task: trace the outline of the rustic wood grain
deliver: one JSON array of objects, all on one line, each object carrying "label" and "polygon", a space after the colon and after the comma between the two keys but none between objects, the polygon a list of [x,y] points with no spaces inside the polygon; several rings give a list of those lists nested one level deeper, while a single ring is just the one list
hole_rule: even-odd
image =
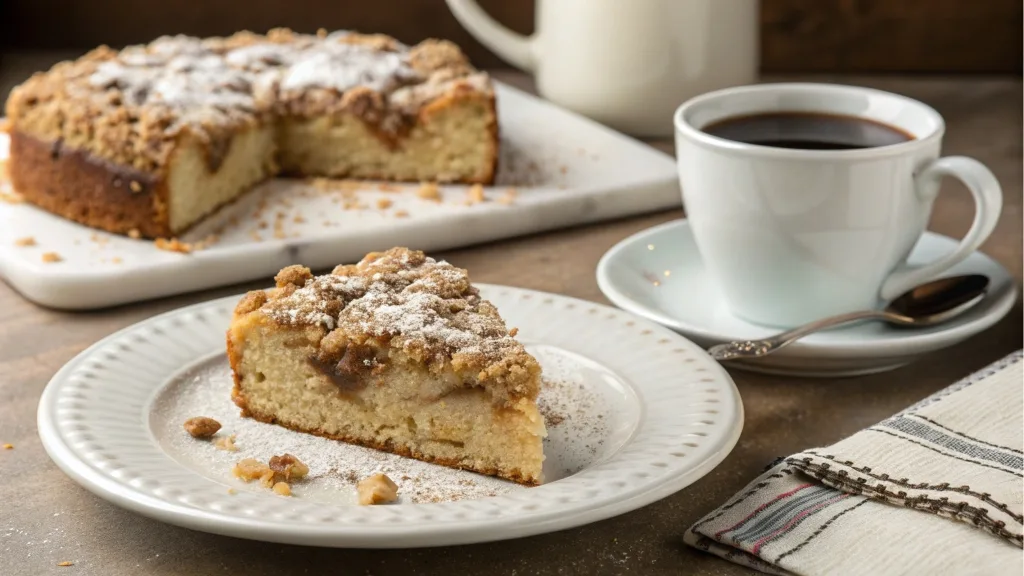
[{"label": "rustic wood grain", "polygon": [[[36,433],[35,414],[39,396],[50,377],[78,352],[115,330],[167,310],[267,284],[263,281],[88,313],[57,312],[35,307],[0,283],[0,443],[13,442],[15,450],[0,450],[0,572],[11,576],[46,574],[156,575],[241,573],[256,576],[301,573],[397,575],[404,574],[649,574],[750,575],[750,571],[682,545],[681,534],[688,525],[732,496],[776,457],[833,442],[879,420],[1021,346],[1022,309],[1019,301],[1009,316],[981,335],[891,373],[837,380],[776,377],[731,371],[743,398],[746,414],[744,430],[736,448],[721,465],[689,488],[640,510],[577,529],[500,543],[416,550],[330,550],[252,542],[177,528],[122,510],[88,493],[62,474],[44,453]],[[1005,186],[1005,206],[998,228],[982,249],[1008,268],[1019,284],[1022,276],[1022,213],[1021,82],[1016,79],[910,79],[855,77],[840,80],[898,91],[934,105],[948,121],[946,153],[972,155],[990,166]],[[488,244],[439,254],[458,265],[468,267],[475,281],[508,284],[605,302],[593,278],[597,261],[606,250],[633,232],[682,216],[678,210]],[[964,233],[973,215],[968,193],[950,184],[938,199],[930,228],[951,235]],[[501,74],[502,79],[529,88],[523,75]],[[74,561],[74,568],[54,568],[60,561]],[[653,143],[671,152],[668,141]]]},{"label": "rustic wood grain", "polygon": [[[1022,65],[1022,3],[1017,0],[762,0],[763,69],[767,72],[997,72],[1020,74]],[[0,46],[12,50],[39,49],[87,49],[99,44],[121,45],[148,41],[162,34],[185,33],[202,36],[228,34],[239,29],[263,30],[283,25],[302,31],[343,28],[388,33],[410,43],[432,36],[448,38],[462,45],[474,61],[484,68],[502,65],[501,61],[477,42],[453,19],[443,0],[377,0],[370,2],[351,0],[183,0],[176,2],[156,2],[149,0],[10,0],[0,3]],[[527,33],[533,30],[534,8],[532,0],[479,0],[494,17],[516,31]]]}]

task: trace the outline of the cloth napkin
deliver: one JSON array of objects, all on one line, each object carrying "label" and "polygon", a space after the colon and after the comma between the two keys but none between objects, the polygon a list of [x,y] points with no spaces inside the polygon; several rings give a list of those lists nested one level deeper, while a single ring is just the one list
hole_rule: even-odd
[{"label": "cloth napkin", "polygon": [[780,460],[728,502],[691,526],[684,535],[684,541],[691,546],[770,574],[830,575],[857,574],[1022,574],[1024,453],[1024,391],[1021,350],[891,417],[829,447],[808,450]]}]

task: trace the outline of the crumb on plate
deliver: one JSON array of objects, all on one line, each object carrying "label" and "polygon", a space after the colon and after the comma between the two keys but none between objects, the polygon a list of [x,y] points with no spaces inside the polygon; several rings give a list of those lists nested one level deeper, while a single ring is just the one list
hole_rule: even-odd
[{"label": "crumb on plate", "polygon": [[481,203],[486,201],[483,186],[479,184],[475,184],[470,187],[467,193],[467,204],[471,205]]},{"label": "crumb on plate", "polygon": [[222,437],[215,441],[214,444],[215,448],[226,451],[237,451],[238,449],[234,442],[236,437],[235,433],[225,437]]},{"label": "crumb on plate", "polygon": [[23,247],[30,247],[36,245],[36,241],[33,236],[29,236],[16,239],[14,243],[16,246]]},{"label": "crumb on plate", "polygon": [[360,505],[373,505],[393,502],[397,500],[398,487],[389,477],[384,474],[376,474],[360,481],[357,485],[357,489]]},{"label": "crumb on plate", "polygon": [[437,202],[441,202],[442,198],[440,191],[437,184],[428,182],[420,185],[420,186],[416,191],[416,196],[422,199]]},{"label": "crumb on plate", "polygon": [[53,263],[60,262],[64,259],[56,252],[47,252],[42,254],[41,258],[43,262],[48,263]]},{"label": "crumb on plate", "polygon": [[193,247],[191,244],[183,242],[176,238],[157,238],[154,242],[154,244],[157,249],[185,254],[192,253]]},{"label": "crumb on plate", "polygon": [[393,201],[387,198],[378,198],[376,202],[377,208],[382,209],[386,209],[392,206]]},{"label": "crumb on plate", "polygon": [[207,417],[198,416],[190,418],[184,422],[184,429],[194,438],[210,438],[220,430],[221,425],[217,420]]},{"label": "crumb on plate", "polygon": [[309,470],[308,466],[291,454],[286,453],[282,455],[276,455],[270,458],[269,462],[269,466],[275,473],[286,481],[291,481],[291,479],[302,479],[308,474]]}]

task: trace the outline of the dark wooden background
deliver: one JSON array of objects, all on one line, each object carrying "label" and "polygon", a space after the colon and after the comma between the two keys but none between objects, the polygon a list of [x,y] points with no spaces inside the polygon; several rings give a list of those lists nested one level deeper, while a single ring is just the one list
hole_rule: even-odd
[{"label": "dark wooden background", "polygon": [[[1022,0],[762,0],[763,71],[770,72],[861,72],[1021,73],[1022,63]],[[241,29],[261,30],[283,25],[302,31],[343,28],[388,33],[410,43],[429,36],[449,38],[463,46],[478,65],[489,68],[503,63],[472,39],[451,16],[442,0],[0,0],[0,50],[84,50],[103,43],[116,46],[147,41],[161,34],[223,35]],[[506,25],[521,32],[530,32],[534,17],[532,0],[481,0],[481,4]]]}]

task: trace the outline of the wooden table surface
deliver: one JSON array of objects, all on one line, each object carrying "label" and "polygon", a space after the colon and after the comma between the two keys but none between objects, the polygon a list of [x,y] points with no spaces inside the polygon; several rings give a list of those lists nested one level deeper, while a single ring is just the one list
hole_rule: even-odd
[{"label": "wooden table surface", "polygon": [[[68,360],[102,336],[163,311],[265,285],[264,281],[87,313],[66,313],[39,308],[0,283],[0,443],[14,443],[14,450],[0,450],[0,574],[245,574],[250,576],[298,573],[373,574],[743,574],[749,571],[682,545],[681,534],[691,523],[733,495],[775,458],[809,447],[829,444],[875,422],[1021,346],[1022,309],[1019,300],[1008,317],[991,329],[959,345],[889,373],[845,379],[803,379],[732,372],[745,404],[746,418],[740,443],[722,464],[692,486],[640,510],[580,528],[500,543],[417,550],[334,550],[270,544],[212,535],[174,527],[125,511],[90,494],[61,473],[43,452],[36,430],[36,404],[47,381]],[[994,171],[1004,186],[1005,204],[1000,223],[983,250],[1008,268],[1019,284],[1022,271],[1022,94],[1020,78],[843,78],[838,80],[896,91],[927,102],[939,110],[948,122],[945,153],[975,156]],[[471,271],[474,280],[548,291],[606,303],[595,282],[595,266],[603,253],[631,233],[683,216],[679,210],[542,234],[437,254]],[[970,195],[951,182],[937,201],[930,229],[958,237],[968,228],[973,210]],[[0,75],[0,93],[40,64],[39,58],[8,58]],[[500,74],[502,78],[528,88],[529,80],[519,74]],[[670,141],[652,143],[671,153]],[[73,567],[56,568],[61,561],[75,562]]]}]

